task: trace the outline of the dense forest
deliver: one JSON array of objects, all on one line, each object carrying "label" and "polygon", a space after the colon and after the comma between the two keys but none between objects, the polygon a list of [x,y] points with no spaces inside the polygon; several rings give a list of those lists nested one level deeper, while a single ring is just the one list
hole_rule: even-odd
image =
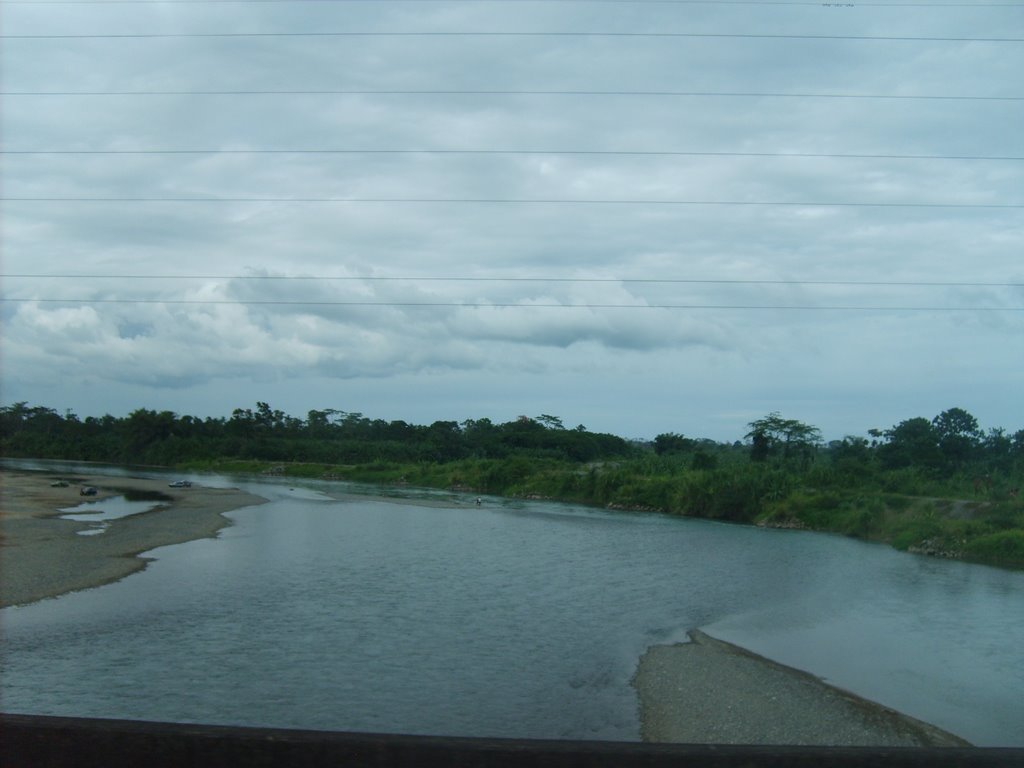
[{"label": "dense forest", "polygon": [[913,417],[888,428],[825,443],[816,427],[773,413],[750,423],[742,438],[728,444],[667,431],[649,442],[630,441],[614,435],[591,432],[581,425],[568,429],[558,417],[545,414],[497,424],[486,418],[418,425],[377,419],[339,410],[310,410],[304,418],[292,417],[260,401],[254,409],[236,409],[229,418],[197,418],[139,408],[126,417],[81,417],[21,402],[0,408],[0,456],[166,466],[199,471],[270,473],[386,484],[406,484],[509,496],[554,499],[621,509],[651,511],[778,527],[826,530],[890,543],[902,549],[1024,568],[1024,503],[1018,493],[1024,477],[1024,430],[982,429],[972,414],[954,407],[931,418]]},{"label": "dense forest", "polygon": [[230,418],[199,418],[140,409],[121,419],[110,416],[80,418],[71,412],[61,415],[51,409],[21,404],[0,408],[0,451],[7,456],[84,460],[172,466],[186,462],[231,458],[286,462],[357,464],[376,462],[447,462],[469,458],[503,459],[515,455],[583,462],[630,455],[634,446],[617,436],[589,432],[582,426],[566,430],[558,418],[544,414],[535,418],[522,417],[506,424],[494,424],[488,419],[437,422],[425,427],[401,421],[371,420],[362,414],[333,410],[311,410],[304,419],[293,417],[260,401],[254,409],[235,409]]}]

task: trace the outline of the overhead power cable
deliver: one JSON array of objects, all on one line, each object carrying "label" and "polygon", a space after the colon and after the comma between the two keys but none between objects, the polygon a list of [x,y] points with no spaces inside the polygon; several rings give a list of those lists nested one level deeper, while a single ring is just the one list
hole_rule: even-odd
[{"label": "overhead power cable", "polygon": [[28,34],[0,34],[0,39],[13,40],[54,40],[87,39],[123,40],[132,39],[207,39],[294,38],[384,37],[393,38],[426,37],[450,38],[487,37],[521,38],[544,37],[564,38],[579,37],[594,37],[634,39],[754,39],[777,40],[827,40],[909,42],[965,42],[988,43],[1022,43],[1023,37],[895,36],[800,34],[736,33],[586,31],[346,31],[248,32],[108,33]]},{"label": "overhead power cable", "polygon": [[[982,7],[1017,8],[1024,7],[1022,3],[975,2],[834,2],[807,0],[442,0],[449,3],[504,4],[553,3],[572,4],[688,5],[801,6],[836,8],[864,7],[879,8],[931,7],[940,8]],[[274,4],[295,4],[368,3],[379,4],[385,2],[406,4],[435,3],[440,0],[4,0],[9,5],[153,5]]]},{"label": "overhead power cable", "polygon": [[503,204],[520,205],[614,205],[774,207],[850,207],[948,209],[1023,209],[1024,203],[1005,203],[875,202],[777,201],[635,199],[503,198],[374,198],[352,197],[113,197],[34,197],[4,196],[0,202],[20,202],[43,203],[61,202],[106,203],[258,203],[305,204],[315,203],[386,204],[472,204],[495,205]]},{"label": "overhead power cable", "polygon": [[[864,7],[881,8],[929,7],[942,8],[980,7],[1013,8],[1024,7],[1022,3],[975,2],[834,2],[807,0],[442,0],[449,3],[503,3],[512,4],[545,3],[581,4],[682,5],[801,6],[836,8]],[[292,4],[369,3],[378,4],[385,2],[408,4],[420,4],[435,3],[440,0],[4,0],[9,5],[201,5],[224,4]]]},{"label": "overhead power cable", "polygon": [[788,286],[905,287],[982,287],[1013,288],[1024,287],[1024,283],[1008,282],[837,280],[730,279],[678,278],[641,278],[521,277],[437,276],[390,276],[268,275],[194,274],[188,275],[156,274],[69,274],[13,273],[0,275],[0,279],[64,279],[69,280],[98,279],[145,280],[219,280],[373,282],[459,282],[506,283],[639,284],[738,285],[764,286],[771,285]]},{"label": "overhead power cable", "polygon": [[900,94],[878,94],[799,92],[781,92],[626,90],[559,90],[427,89],[231,89],[212,90],[127,90],[105,91],[0,91],[0,96],[9,97],[137,97],[160,96],[479,96],[502,97],[538,96],[587,97],[707,98],[769,98],[893,100],[1001,101],[1014,102],[1024,101],[1024,96],[1016,95]]},{"label": "overhead power cable", "polygon": [[0,303],[97,304],[168,305],[232,305],[320,307],[385,307],[408,308],[536,309],[634,309],[709,310],[788,310],[821,311],[982,312],[1013,312],[1024,311],[1024,306],[895,306],[873,305],[785,305],[676,303],[668,304],[579,303],[504,303],[432,301],[345,301],[175,299],[87,299],[19,298],[0,297]]},{"label": "overhead power cable", "polygon": [[1024,156],[1012,156],[883,154],[839,153],[680,151],[608,150],[510,149],[254,149],[139,149],[135,150],[53,149],[22,150],[0,149],[0,155],[47,155],[64,156],[91,155],[136,156],[159,155],[391,155],[453,155],[578,156],[727,157],[771,158],[936,160],[976,161],[1024,161]]}]

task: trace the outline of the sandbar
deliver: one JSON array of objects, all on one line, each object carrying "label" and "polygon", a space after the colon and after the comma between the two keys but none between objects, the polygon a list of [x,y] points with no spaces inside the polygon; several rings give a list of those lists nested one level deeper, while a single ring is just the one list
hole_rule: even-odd
[{"label": "sandbar", "polygon": [[943,730],[826,683],[809,673],[780,664],[696,630],[689,632],[691,642],[667,646],[652,646],[642,657],[633,680],[639,698],[642,740],[652,742],[841,746],[930,747],[941,746],[958,747],[971,746],[964,740]]},{"label": "sandbar", "polygon": [[[213,536],[230,522],[222,513],[263,503],[267,500],[239,490],[201,487],[170,488],[165,480],[129,477],[1,470],[0,475],[0,607],[21,605],[112,582],[145,568],[150,559],[140,554],[159,547]],[[88,501],[122,495],[128,490],[164,495],[154,510],[110,521],[105,530],[97,535],[79,535],[91,524],[61,518],[61,510]],[[80,496],[83,485],[97,488],[96,496]]]}]

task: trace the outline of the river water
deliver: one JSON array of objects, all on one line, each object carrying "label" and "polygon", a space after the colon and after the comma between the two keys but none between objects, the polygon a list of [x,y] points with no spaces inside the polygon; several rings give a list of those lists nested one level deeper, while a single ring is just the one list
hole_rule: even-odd
[{"label": "river water", "polygon": [[324,485],[202,479],[203,483],[239,486],[270,499],[270,503],[229,513],[234,524],[217,537],[154,550],[150,567],[117,583],[1,612],[0,699],[3,711],[359,731],[508,737],[636,740],[639,732],[636,697],[630,683],[639,656],[649,645],[683,641],[687,629],[698,627],[956,733],[978,745],[1024,745],[1024,573],[925,558],[835,536],[761,529],[655,515],[615,513],[553,503],[515,501],[427,492],[330,500]]}]

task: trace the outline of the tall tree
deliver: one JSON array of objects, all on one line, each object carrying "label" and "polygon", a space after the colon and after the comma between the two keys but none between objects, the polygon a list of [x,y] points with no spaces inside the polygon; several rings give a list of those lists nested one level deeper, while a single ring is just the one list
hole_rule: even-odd
[{"label": "tall tree", "polygon": [[791,460],[805,466],[810,463],[821,440],[820,429],[797,420],[785,419],[776,411],[763,418],[749,423],[750,431],[744,436],[751,441],[751,461],[762,462],[774,457],[787,461]]},{"label": "tall tree", "polygon": [[942,456],[939,446],[939,434],[932,422],[922,417],[915,417],[901,422],[883,433],[886,441],[879,449],[879,455],[883,468],[896,469],[914,465],[929,468],[936,468],[940,465]]},{"label": "tall tree", "polygon": [[975,417],[962,408],[951,408],[936,416],[932,421],[938,440],[938,446],[947,464],[954,468],[960,468],[971,459],[976,452],[983,438],[983,434]]},{"label": "tall tree", "polygon": [[562,420],[558,417],[547,414],[542,414],[534,419],[549,429],[563,430],[564,426]]}]

